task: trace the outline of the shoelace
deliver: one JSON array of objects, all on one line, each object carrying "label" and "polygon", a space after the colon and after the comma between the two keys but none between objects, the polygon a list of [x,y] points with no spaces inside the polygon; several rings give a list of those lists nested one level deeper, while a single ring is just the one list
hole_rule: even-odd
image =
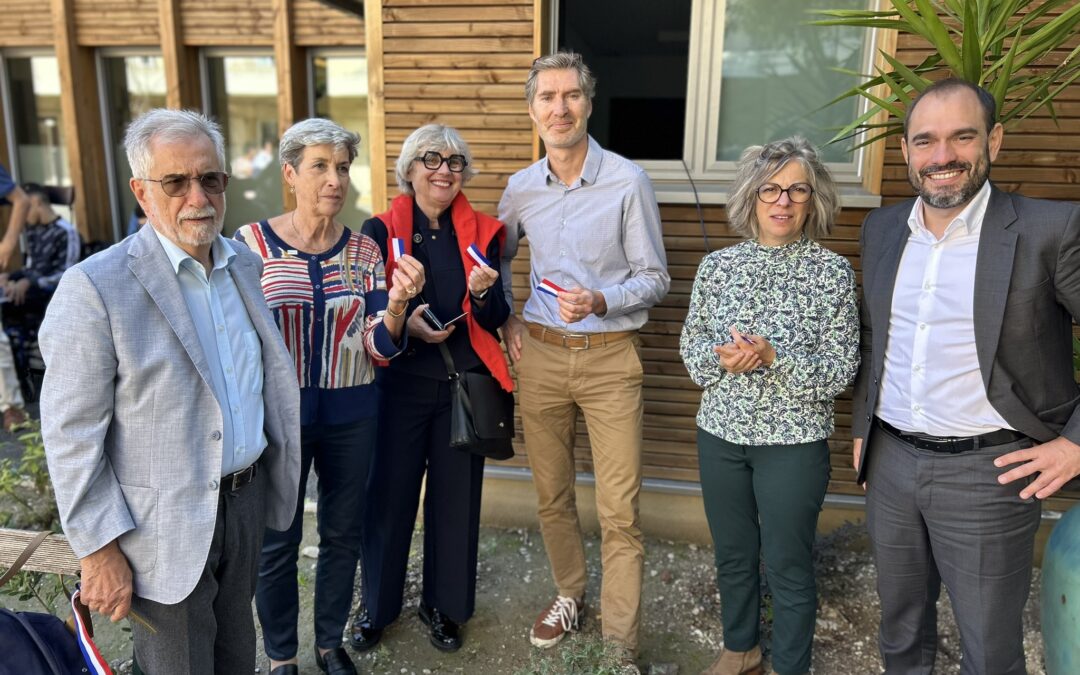
[{"label": "shoelace", "polygon": [[576,623],[577,619],[577,603],[571,598],[563,596],[557,596],[557,599],[550,609],[548,614],[541,623],[553,627],[560,622],[563,631],[570,631]]}]

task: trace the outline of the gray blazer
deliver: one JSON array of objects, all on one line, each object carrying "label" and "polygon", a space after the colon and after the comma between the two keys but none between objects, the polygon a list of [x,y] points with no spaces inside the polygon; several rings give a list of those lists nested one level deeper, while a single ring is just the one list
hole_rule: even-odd
[{"label": "gray blazer", "polygon": [[[222,414],[212,388],[208,365],[175,273],[151,226],[66,271],[45,315],[38,340],[47,366],[41,398],[42,434],[63,527],[75,554],[82,558],[116,539],[133,569],[135,594],[158,603],[173,604],[185,599],[194,588],[204,567],[215,525],[222,458]],[[263,346],[265,429],[268,444],[260,461],[260,478],[267,481],[267,526],[283,530],[290,526],[296,507],[300,463],[298,383],[289,356],[264,300],[260,283],[261,260],[242,244],[229,242],[238,254],[230,270]]]},{"label": "gray blazer", "polygon": [[[1043,443],[1062,435],[1080,444],[1080,388],[1074,380],[1071,343],[1073,318],[1080,317],[1080,204],[1032,199],[993,188],[980,234],[975,271],[974,310],[975,348],[989,402],[1015,430]],[[889,328],[893,291],[899,262],[910,233],[907,223],[914,199],[870,212],[862,227],[863,296],[861,306],[861,340],[862,360],[855,384],[852,425],[853,437],[865,439],[857,481],[866,480],[866,459],[873,444],[872,417],[876,409]]]}]

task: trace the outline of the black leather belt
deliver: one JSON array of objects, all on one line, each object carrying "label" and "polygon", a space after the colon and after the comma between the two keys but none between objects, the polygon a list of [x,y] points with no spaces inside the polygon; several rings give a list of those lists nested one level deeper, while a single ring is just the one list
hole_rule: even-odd
[{"label": "black leather belt", "polygon": [[1014,430],[1003,429],[972,437],[940,437],[903,432],[882,419],[874,417],[876,425],[893,436],[918,449],[926,450],[943,453],[955,454],[992,446],[1002,445],[1026,439],[1025,435]]},{"label": "black leather belt", "polygon": [[222,477],[220,481],[220,491],[225,492],[235,492],[254,481],[257,471],[258,462],[250,465],[246,468]]}]

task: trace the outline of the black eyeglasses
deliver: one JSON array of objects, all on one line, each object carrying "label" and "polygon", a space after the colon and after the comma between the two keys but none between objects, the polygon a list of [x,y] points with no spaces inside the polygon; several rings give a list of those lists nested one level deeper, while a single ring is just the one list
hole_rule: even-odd
[{"label": "black eyeglasses", "polygon": [[421,156],[414,159],[414,161],[421,161],[425,167],[430,170],[438,170],[444,162],[452,173],[461,173],[468,166],[468,162],[464,156],[459,154],[454,154],[447,157],[442,156],[439,152],[433,151],[427,151]]},{"label": "black eyeglasses", "polygon": [[197,180],[205,193],[215,195],[223,193],[226,189],[229,177],[228,173],[220,172],[208,172],[195,177],[179,174],[168,174],[159,179],[143,178],[139,180],[159,183],[167,196],[174,197],[183,197],[189,192],[191,180]]},{"label": "black eyeglasses", "polygon": [[779,201],[781,194],[786,192],[791,202],[796,203],[805,203],[809,201],[813,193],[813,189],[809,184],[801,183],[795,183],[786,188],[782,188],[778,185],[773,183],[766,183],[759,187],[756,192],[758,199],[763,202],[770,204]]}]

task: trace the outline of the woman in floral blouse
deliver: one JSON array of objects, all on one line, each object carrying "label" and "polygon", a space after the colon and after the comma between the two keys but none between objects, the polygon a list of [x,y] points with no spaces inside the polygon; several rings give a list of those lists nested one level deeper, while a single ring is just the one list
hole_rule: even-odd
[{"label": "woman in floral blouse", "polygon": [[720,675],[762,672],[759,638],[759,554],[762,549],[774,608],[772,654],[774,673],[809,673],[816,611],[816,591],[811,552],[818,517],[831,471],[826,440],[833,431],[834,397],[853,379],[859,360],[858,313],[854,274],[848,261],[812,240],[828,233],[839,210],[838,193],[815,148],[798,136],[744,151],[728,205],[730,226],[749,240],[710,254],[700,263],[679,348],[692,379],[704,390],[697,419],[701,485],[714,545],[726,648],[706,673]]}]

